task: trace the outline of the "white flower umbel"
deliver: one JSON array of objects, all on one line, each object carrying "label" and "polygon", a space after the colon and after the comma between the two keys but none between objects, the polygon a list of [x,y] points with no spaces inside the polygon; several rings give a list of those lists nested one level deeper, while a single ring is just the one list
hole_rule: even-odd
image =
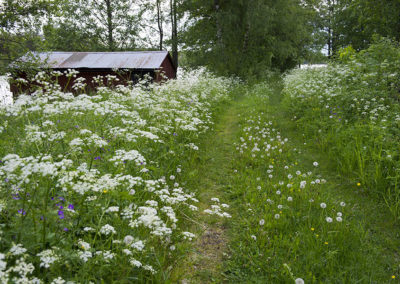
[{"label": "white flower umbel", "polygon": [[186,240],[192,241],[193,238],[195,238],[195,234],[194,234],[190,232],[182,232],[182,235],[185,241]]},{"label": "white flower umbel", "polygon": [[112,226],[108,224],[107,224],[103,226],[102,226],[99,232],[102,234],[107,236],[111,234],[116,234],[116,231],[113,226]]},{"label": "white flower umbel", "polygon": [[13,255],[17,256],[18,255],[24,254],[27,250],[28,249],[23,248],[22,244],[13,244],[13,246],[11,247],[9,252]]},{"label": "white flower umbel", "polygon": [[116,150],[113,158],[109,159],[109,161],[114,162],[115,165],[119,165],[122,164],[127,161],[133,161],[137,166],[146,165],[146,160],[138,151],[134,150],[129,151],[121,150]]},{"label": "white flower umbel", "polygon": [[52,264],[58,260],[59,260],[59,258],[55,253],[53,250],[49,249],[47,250],[45,250],[38,254],[36,255],[40,257],[41,264],[40,262],[40,267],[49,268],[51,264]]},{"label": "white flower umbel", "polygon": [[80,258],[83,262],[86,262],[90,259],[88,258],[92,258],[93,257],[92,252],[88,251],[79,251],[78,254]]}]

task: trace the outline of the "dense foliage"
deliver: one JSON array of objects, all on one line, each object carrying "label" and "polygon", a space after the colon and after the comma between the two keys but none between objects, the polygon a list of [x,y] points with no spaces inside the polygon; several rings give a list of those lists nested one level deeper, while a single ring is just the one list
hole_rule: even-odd
[{"label": "dense foliage", "polygon": [[400,12],[400,1],[384,0],[385,1],[374,0],[328,0],[326,1],[317,1],[315,2],[319,12],[318,14],[319,18],[316,23],[327,47],[329,56],[335,54],[339,49],[348,45],[352,45],[357,50],[361,50],[367,48],[373,41],[375,34],[399,40],[400,20],[398,16]]},{"label": "dense foliage", "polygon": [[[31,95],[21,95],[13,104],[0,108],[0,221],[1,225],[0,256],[0,278],[2,283],[23,281],[64,283],[57,277],[75,282],[102,281],[108,283],[119,280],[136,282],[153,279],[162,282],[168,275],[171,264],[185,252],[185,243],[195,236],[187,231],[188,223],[181,221],[197,209],[197,198],[188,188],[184,188],[181,172],[186,170],[185,164],[196,158],[198,146],[194,143],[212,127],[215,107],[228,99],[228,89],[233,85],[233,81],[215,77],[203,72],[189,74],[182,79],[159,85],[140,84],[133,88],[120,86],[115,89],[99,87],[96,93],[89,96],[84,93],[77,96],[60,91],[57,85],[47,83],[44,73],[36,78],[45,87]],[[230,217],[219,210],[221,216]]]},{"label": "dense foliage", "polygon": [[191,64],[208,65],[214,70],[224,74],[239,74],[244,77],[254,75],[259,75],[268,68],[278,68],[284,70],[295,66],[306,52],[305,48],[309,43],[312,30],[310,22],[312,11],[298,1],[289,0],[279,1],[265,1],[261,0],[243,1],[232,0],[228,1],[198,1],[194,0],[186,2],[193,22],[184,33],[184,42],[187,47],[187,55]]},{"label": "dense foliage", "polygon": [[285,98],[286,110],[301,129],[335,161],[341,174],[346,175],[356,175],[362,187],[373,195],[379,196],[385,200],[396,217],[400,215],[400,190],[399,186],[400,172],[399,140],[400,134],[400,98],[399,94],[400,62],[400,49],[397,43],[382,39],[375,43],[362,52],[356,53],[350,48],[344,49],[340,54],[341,62],[333,63],[326,68],[318,69],[296,70],[286,75],[284,92]]}]

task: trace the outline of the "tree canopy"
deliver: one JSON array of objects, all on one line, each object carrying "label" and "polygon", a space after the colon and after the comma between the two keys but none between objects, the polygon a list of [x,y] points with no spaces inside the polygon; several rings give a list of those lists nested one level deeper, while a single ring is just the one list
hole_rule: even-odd
[{"label": "tree canopy", "polygon": [[[321,60],[325,55],[332,56],[341,48],[350,45],[356,50],[367,48],[376,35],[400,40],[400,0],[205,0],[31,0],[4,0],[0,7],[0,67],[3,73],[8,64],[29,50],[72,51],[114,51],[121,50],[166,49],[171,50],[174,62],[193,66],[204,65],[221,74],[235,74],[241,76],[257,75],[270,68],[285,70],[305,61]],[[183,58],[178,61],[178,54]]]}]

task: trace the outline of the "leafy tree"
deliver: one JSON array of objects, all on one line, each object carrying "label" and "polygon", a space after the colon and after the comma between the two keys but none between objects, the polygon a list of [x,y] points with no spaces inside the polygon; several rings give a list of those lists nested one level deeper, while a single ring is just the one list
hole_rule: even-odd
[{"label": "leafy tree", "polygon": [[121,50],[128,50],[136,47],[135,40],[138,34],[143,10],[138,7],[135,0],[72,0],[63,6],[63,20],[47,28],[47,36],[51,43],[50,46],[55,49],[64,46],[68,49],[73,50],[106,50],[110,51]]},{"label": "leafy tree", "polygon": [[35,0],[31,1],[15,0],[5,0],[0,7],[0,73],[4,73],[11,62],[14,61],[28,51],[35,51],[45,48],[43,37],[41,35],[41,30],[43,21],[49,20],[49,15],[57,13],[58,8],[60,1],[53,1]]},{"label": "leafy tree", "polygon": [[366,49],[372,43],[375,34],[385,37],[393,38],[399,41],[400,37],[400,1],[396,0],[325,0],[314,4],[319,13],[319,17],[318,24],[324,36],[329,56],[333,55],[341,48],[349,45],[353,46],[356,50]]},{"label": "leafy tree", "polygon": [[221,73],[231,73],[244,76],[261,74],[267,68],[273,67],[283,70],[294,66],[305,54],[304,49],[311,42],[312,26],[311,16],[312,10],[301,1],[293,0],[275,0],[271,1],[263,0],[250,0],[246,1],[236,0],[210,0],[204,1],[193,0],[185,2],[185,8],[190,16],[191,24],[187,26],[184,35],[184,41],[189,62],[194,65],[207,65]]}]

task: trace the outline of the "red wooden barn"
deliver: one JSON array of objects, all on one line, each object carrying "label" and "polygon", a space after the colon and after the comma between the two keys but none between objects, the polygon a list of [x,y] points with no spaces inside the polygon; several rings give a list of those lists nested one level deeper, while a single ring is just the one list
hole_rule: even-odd
[{"label": "red wooden barn", "polygon": [[[38,61],[43,63],[43,69],[65,72],[69,69],[74,69],[80,73],[76,76],[86,78],[85,83],[90,87],[94,87],[93,78],[99,76],[116,75],[119,79],[118,84],[127,84],[130,80],[134,83],[146,74],[150,76],[154,82],[160,82],[163,78],[172,79],[176,78],[176,73],[177,69],[174,65],[170,55],[167,51],[130,51],[126,52],[45,52],[34,54],[34,58]],[[69,82],[65,76],[61,76],[57,80],[63,89],[68,83],[68,90],[73,82]],[[18,87],[12,84],[11,89],[15,95],[18,91]],[[23,56],[20,61],[28,61],[27,56]],[[25,78],[25,74],[17,72],[18,76]]]}]

